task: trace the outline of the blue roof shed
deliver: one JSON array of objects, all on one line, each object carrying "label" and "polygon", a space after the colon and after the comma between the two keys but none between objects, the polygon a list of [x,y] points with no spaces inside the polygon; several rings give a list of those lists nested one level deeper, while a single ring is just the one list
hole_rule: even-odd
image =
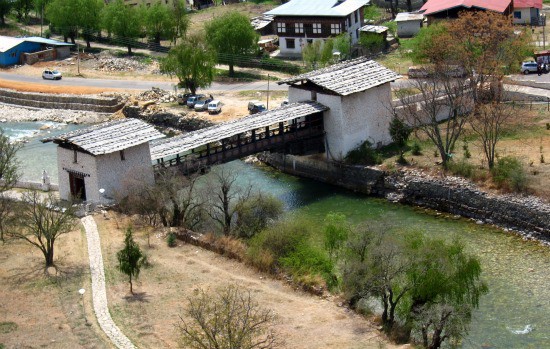
[{"label": "blue roof shed", "polygon": [[20,37],[16,38],[14,37],[0,36],[0,66],[7,66],[21,63],[21,58],[20,57],[22,53],[30,53],[39,51],[48,46],[71,46],[71,44],[49,39],[38,37]]}]

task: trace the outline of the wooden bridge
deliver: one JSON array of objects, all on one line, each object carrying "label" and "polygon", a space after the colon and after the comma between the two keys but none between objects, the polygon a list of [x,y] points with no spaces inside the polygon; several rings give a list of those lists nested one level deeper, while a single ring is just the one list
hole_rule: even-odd
[{"label": "wooden bridge", "polygon": [[323,112],[329,109],[316,102],[308,101],[288,105],[228,122],[222,123],[203,129],[168,139],[157,140],[150,143],[151,159],[156,162],[155,169],[177,166],[185,173],[191,173],[215,164],[227,162],[263,151],[279,151],[295,155],[324,152]]}]

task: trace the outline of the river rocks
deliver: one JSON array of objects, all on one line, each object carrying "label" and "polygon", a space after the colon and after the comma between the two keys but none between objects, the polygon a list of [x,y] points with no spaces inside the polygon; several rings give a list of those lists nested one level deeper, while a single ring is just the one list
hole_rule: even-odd
[{"label": "river rocks", "polygon": [[110,115],[106,114],[84,111],[59,110],[30,108],[11,106],[0,104],[0,115],[8,122],[39,121],[52,121],[64,123],[82,123],[89,124],[102,122],[110,120]]}]

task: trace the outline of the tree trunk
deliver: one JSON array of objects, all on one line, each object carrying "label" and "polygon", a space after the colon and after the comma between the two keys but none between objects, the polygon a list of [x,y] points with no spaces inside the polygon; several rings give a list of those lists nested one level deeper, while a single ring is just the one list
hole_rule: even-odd
[{"label": "tree trunk", "polygon": [[129,279],[130,287],[130,291],[132,295],[134,294],[133,291],[132,277],[130,274]]},{"label": "tree trunk", "polygon": [[407,7],[407,11],[410,12],[412,12],[412,0],[407,0],[406,3]]},{"label": "tree trunk", "polygon": [[131,45],[129,45],[127,46],[128,50],[128,55],[130,55],[131,57],[132,53],[132,49]]},{"label": "tree trunk", "polygon": [[86,40],[86,46],[89,50],[91,48],[90,41],[90,39],[87,35]]},{"label": "tree trunk", "polygon": [[45,255],[46,267],[49,267],[54,265],[53,261],[54,255],[54,250],[53,245],[50,249],[45,252]]},{"label": "tree trunk", "polygon": [[230,63],[232,64],[229,64],[229,76],[232,76],[230,77],[234,76],[234,64]]}]

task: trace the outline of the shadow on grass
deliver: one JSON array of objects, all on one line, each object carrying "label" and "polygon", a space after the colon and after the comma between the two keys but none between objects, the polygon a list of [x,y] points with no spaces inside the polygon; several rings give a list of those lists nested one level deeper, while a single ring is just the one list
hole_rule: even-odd
[{"label": "shadow on grass", "polygon": [[135,293],[127,295],[128,296],[123,297],[126,301],[131,303],[136,302],[148,303],[150,301],[148,300],[150,296],[145,292],[135,292]]}]

